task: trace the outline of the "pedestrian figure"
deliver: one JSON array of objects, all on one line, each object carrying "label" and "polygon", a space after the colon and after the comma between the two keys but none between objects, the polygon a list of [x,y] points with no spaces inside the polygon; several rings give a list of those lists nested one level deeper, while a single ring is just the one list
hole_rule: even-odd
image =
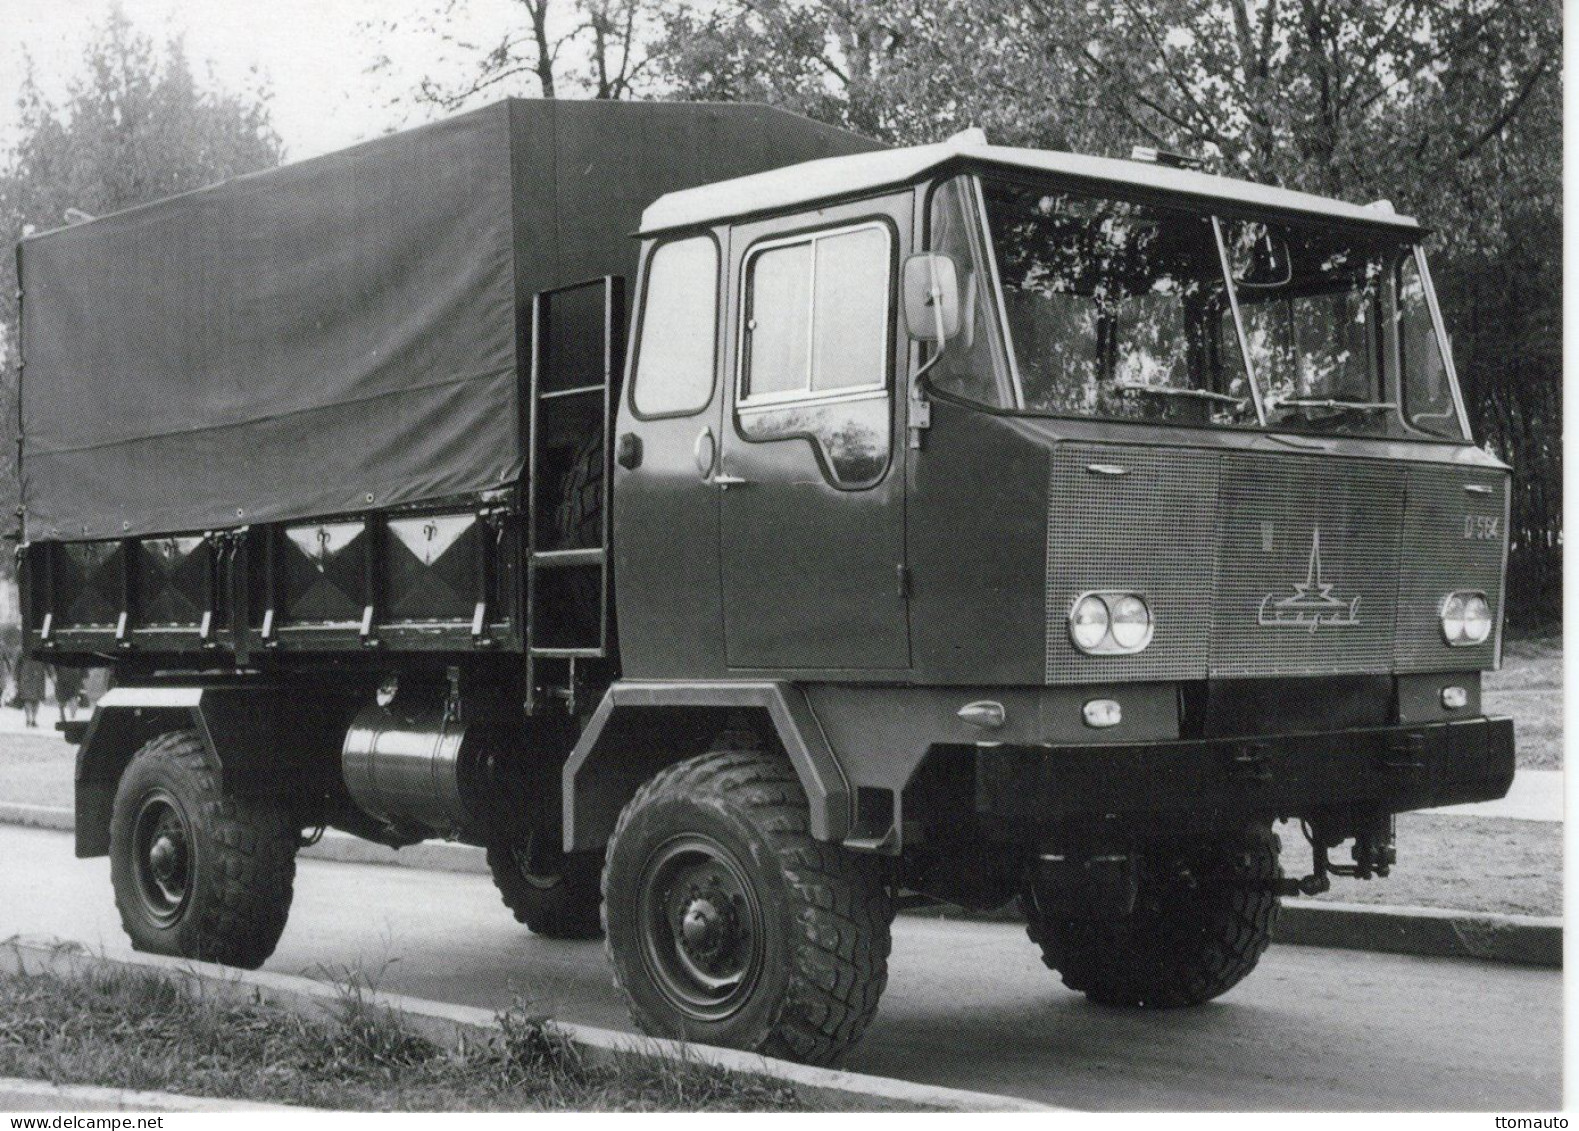
[{"label": "pedestrian figure", "polygon": [[55,687],[55,695],[61,721],[69,721],[74,719],[78,708],[84,681],[84,674],[82,670],[74,667],[56,666],[52,668]]},{"label": "pedestrian figure", "polygon": [[24,712],[27,727],[36,728],[39,705],[45,696],[47,674],[45,665],[23,653],[16,666],[17,697]]}]

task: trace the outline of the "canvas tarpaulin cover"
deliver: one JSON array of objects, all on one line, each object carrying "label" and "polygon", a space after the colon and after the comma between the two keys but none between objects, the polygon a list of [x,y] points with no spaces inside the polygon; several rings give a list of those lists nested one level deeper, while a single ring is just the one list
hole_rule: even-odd
[{"label": "canvas tarpaulin cover", "polygon": [[633,281],[640,211],[664,192],[798,162],[879,147],[866,138],[761,105],[516,100],[22,241],[21,250],[23,376],[21,390],[23,531],[28,540],[78,540],[189,532],[359,512],[477,492],[516,481],[524,458],[522,397],[532,294],[613,274]]},{"label": "canvas tarpaulin cover", "polygon": [[28,539],[67,539],[200,529],[384,506],[498,485],[519,473],[509,123],[503,112],[481,112],[27,240],[22,249],[23,324],[22,473]]}]

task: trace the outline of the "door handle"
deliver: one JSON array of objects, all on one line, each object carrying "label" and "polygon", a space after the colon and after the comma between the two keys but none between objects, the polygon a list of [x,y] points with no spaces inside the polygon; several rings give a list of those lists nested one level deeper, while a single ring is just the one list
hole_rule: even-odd
[{"label": "door handle", "polygon": [[615,459],[620,466],[628,470],[633,470],[640,466],[642,459],[642,443],[640,437],[633,433],[628,432],[621,435],[617,442]]},{"label": "door handle", "polygon": [[720,473],[711,477],[708,482],[721,488],[743,485],[747,484],[749,481],[741,477],[730,475]]}]

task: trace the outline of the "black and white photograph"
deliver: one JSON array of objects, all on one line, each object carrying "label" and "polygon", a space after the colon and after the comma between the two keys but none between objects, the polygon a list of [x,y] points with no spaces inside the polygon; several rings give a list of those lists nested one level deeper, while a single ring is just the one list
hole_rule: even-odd
[{"label": "black and white photograph", "polygon": [[6,1126],[131,1131],[279,1118],[387,1123],[399,1113],[944,1113],[1095,1122],[1095,1114],[1371,1113],[1482,1128],[1565,1128],[1564,53],[1562,0],[0,0],[0,1116]]}]

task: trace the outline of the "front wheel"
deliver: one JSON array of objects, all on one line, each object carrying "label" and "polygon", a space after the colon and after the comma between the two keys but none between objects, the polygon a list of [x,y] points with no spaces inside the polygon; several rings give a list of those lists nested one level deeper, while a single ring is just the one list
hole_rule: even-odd
[{"label": "front wheel", "polygon": [[672,766],[643,786],[622,813],[610,844],[604,875],[604,910],[607,946],[615,977],[638,1026],[650,1034],[738,1048],[810,1063],[827,1063],[858,1040],[874,1014],[885,983],[892,906],[878,861],[810,838],[806,799],[786,759],[753,750],[719,751]]},{"label": "front wheel", "polygon": [[1171,1009],[1203,1003],[1228,991],[1251,972],[1270,943],[1279,908],[1276,884],[1281,875],[1278,838],[1267,828],[1255,828],[1240,837],[1208,842],[1166,842],[1146,849],[1139,862],[1139,889],[1132,914],[1092,919],[1078,915],[1078,909],[1040,908],[1033,889],[1023,900],[1030,938],[1041,947],[1045,965],[1061,973],[1065,985],[1102,1004]]},{"label": "front wheel", "polygon": [[135,755],[119,782],[112,815],[110,845],[112,883],[123,926],[135,949],[253,969],[270,957],[285,927],[292,896],[299,828],[285,806],[224,795],[200,737],[194,731],[175,731],[151,740]]}]

